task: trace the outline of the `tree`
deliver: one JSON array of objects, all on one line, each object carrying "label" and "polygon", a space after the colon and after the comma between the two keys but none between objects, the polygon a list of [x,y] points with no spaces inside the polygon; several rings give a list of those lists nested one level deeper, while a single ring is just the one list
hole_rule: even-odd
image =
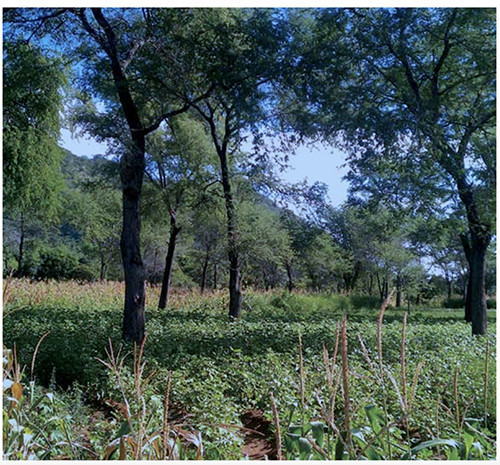
[{"label": "tree", "polygon": [[[313,106],[311,111],[322,114],[322,119],[311,129],[329,138],[341,134],[344,148],[348,149],[354,159],[361,157],[366,163],[387,157],[393,160],[410,159],[429,175],[439,174],[437,181],[451,185],[457,207],[463,211],[468,227],[461,236],[470,271],[465,317],[472,322],[472,334],[485,334],[487,326],[484,285],[485,254],[494,232],[496,166],[495,155],[495,86],[496,26],[494,9],[402,9],[322,10],[316,14],[317,30],[322,31],[310,53],[302,55],[313,80],[303,94]],[[332,61],[345,63],[344,77],[332,76],[329,66]],[[402,189],[410,186],[398,184]]]},{"label": "tree", "polygon": [[[190,67],[181,75],[189,91],[181,95],[206,126],[211,137],[220,163],[220,174],[226,207],[229,269],[229,291],[230,295],[229,314],[231,318],[240,318],[242,309],[241,270],[237,213],[231,180],[235,166],[233,159],[245,135],[243,131],[252,131],[256,136],[265,122],[270,120],[269,113],[271,103],[270,92],[273,82],[279,74],[280,58],[284,41],[285,29],[280,17],[272,10],[209,10],[190,11],[190,28],[179,29],[178,42],[170,44],[172,52],[179,49],[189,56],[206,56],[209,60],[190,61]],[[200,95],[200,81],[204,86],[208,82],[213,91],[196,102],[190,95]],[[194,73],[199,79],[192,78]]]},{"label": "tree", "polygon": [[[150,33],[156,26],[156,17],[162,14],[162,10],[111,9],[104,13],[102,8],[55,9],[13,9],[5,12],[4,20],[15,23],[20,31],[28,28],[30,39],[47,33],[71,54],[82,61],[80,82],[86,107],[92,110],[80,121],[84,130],[97,137],[114,140],[128,148],[122,155],[120,175],[123,195],[123,228],[121,238],[121,249],[125,278],[125,295],[123,329],[123,340],[141,342],[144,336],[145,320],[144,307],[145,303],[144,268],[140,248],[140,236],[141,226],[140,205],[145,165],[146,137],[172,116],[185,112],[190,106],[184,101],[174,100],[172,92],[155,94],[156,87],[152,85],[174,61],[171,56],[161,55],[162,39],[171,32],[168,28],[163,31],[164,35]],[[105,108],[104,114],[100,114],[92,104],[91,96],[95,96]],[[200,97],[208,95],[212,88],[205,88]],[[192,101],[196,102],[197,98],[191,94]]]},{"label": "tree", "polygon": [[62,91],[67,81],[62,63],[58,59],[46,57],[39,48],[20,42],[5,41],[4,45],[3,94],[3,194],[4,211],[17,220],[19,225],[19,239],[17,261],[17,274],[22,275],[26,237],[35,217],[46,223],[56,215],[59,204],[58,196],[64,185],[60,171],[60,165],[63,155],[57,144],[61,125],[60,114],[62,107]]},{"label": "tree", "polygon": [[252,282],[255,286],[263,287],[266,291],[270,288],[274,289],[281,283],[285,265],[290,261],[292,254],[288,233],[280,223],[278,213],[270,209],[268,205],[255,198],[242,201],[238,206],[240,214],[240,254],[246,282]]},{"label": "tree", "polygon": [[168,215],[170,219],[170,230],[161,291],[158,307],[164,309],[167,303],[176,245],[178,236],[182,228],[182,219],[178,221],[179,216],[189,209],[200,208],[207,200],[207,190],[214,182],[213,168],[214,162],[213,148],[201,124],[192,118],[179,116],[170,120],[167,130],[159,131],[147,142],[146,172],[148,183],[154,190],[146,195],[149,210],[156,210],[160,217]]}]

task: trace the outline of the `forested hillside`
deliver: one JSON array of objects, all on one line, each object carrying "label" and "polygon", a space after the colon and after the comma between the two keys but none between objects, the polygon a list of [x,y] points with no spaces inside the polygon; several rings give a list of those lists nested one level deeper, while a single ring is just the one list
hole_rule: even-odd
[{"label": "forested hillside", "polygon": [[[400,213],[380,202],[375,208],[353,201],[336,208],[328,204],[324,196],[311,205],[308,195],[297,186],[288,186],[291,210],[278,205],[263,194],[249,176],[241,171],[238,182],[238,201],[243,263],[243,281],[245,288],[259,290],[282,289],[300,289],[318,292],[353,293],[383,300],[392,286],[397,286],[401,298],[416,304],[449,299],[448,305],[460,305],[457,297],[465,298],[467,279],[466,259],[458,242],[452,243],[452,237],[438,221],[429,222],[424,215],[413,215],[402,222]],[[120,187],[118,180],[119,164],[101,155],[90,158],[77,156],[61,148],[63,155],[60,168],[64,184],[57,213],[51,221],[38,218],[23,219],[4,213],[4,277],[12,274],[40,279],[75,279],[79,281],[123,280],[119,244],[121,218]],[[162,283],[168,246],[171,241],[171,212],[175,211],[177,234],[171,286],[199,290],[225,288],[228,280],[223,211],[217,186],[206,190],[196,181],[190,189],[203,189],[200,199],[194,193],[183,205],[175,198],[176,192],[160,192],[152,174],[147,182],[143,199],[144,225],[142,252],[148,282],[158,285]],[[487,263],[486,293],[495,296],[495,251],[492,245]],[[183,190],[190,180],[172,170],[167,173],[173,179],[170,188]],[[20,253],[24,259],[19,269]]]}]

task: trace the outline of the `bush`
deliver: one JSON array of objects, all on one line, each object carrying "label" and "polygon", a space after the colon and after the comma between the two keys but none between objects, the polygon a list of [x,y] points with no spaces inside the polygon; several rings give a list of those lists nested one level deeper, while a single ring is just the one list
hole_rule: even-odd
[{"label": "bush", "polygon": [[36,276],[37,278],[46,279],[70,279],[74,278],[78,271],[79,265],[79,258],[74,251],[65,245],[58,245],[53,247],[49,247],[45,246],[39,250],[39,261]]},{"label": "bush", "polygon": [[496,298],[494,299],[487,299],[487,308],[490,309],[496,309]]},{"label": "bush", "polygon": [[350,299],[351,304],[354,309],[360,309],[364,308],[373,309],[378,309],[380,306],[380,300],[376,297],[365,296],[359,295],[352,295]]},{"label": "bush", "polygon": [[443,306],[445,308],[454,309],[458,309],[465,308],[465,300],[462,298],[449,298],[445,300],[444,299]]}]

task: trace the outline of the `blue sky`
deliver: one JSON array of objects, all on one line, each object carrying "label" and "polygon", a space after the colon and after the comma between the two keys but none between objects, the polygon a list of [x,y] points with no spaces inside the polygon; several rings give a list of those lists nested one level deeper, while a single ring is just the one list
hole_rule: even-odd
[{"label": "blue sky", "polygon": [[[294,182],[298,182],[306,179],[311,184],[317,181],[325,183],[328,187],[330,200],[333,205],[338,206],[347,199],[348,182],[341,179],[348,171],[347,167],[341,167],[345,162],[345,156],[342,152],[327,146],[317,144],[316,148],[312,148],[304,145],[298,148],[295,155],[290,157],[289,163],[291,168],[280,174],[285,181]],[[73,139],[69,130],[62,130],[61,145],[76,155],[85,156],[91,156],[99,154],[105,154],[106,150],[106,146],[97,142],[94,140],[81,137],[77,139]]]}]

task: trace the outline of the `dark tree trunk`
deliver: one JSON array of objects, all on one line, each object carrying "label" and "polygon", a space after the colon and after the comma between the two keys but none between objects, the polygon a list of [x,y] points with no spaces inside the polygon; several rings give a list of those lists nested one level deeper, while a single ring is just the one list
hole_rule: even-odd
[{"label": "dark tree trunk", "polygon": [[469,264],[469,277],[466,295],[465,312],[465,320],[472,322],[472,333],[475,335],[484,335],[487,331],[487,310],[485,290],[485,266],[486,250],[488,246],[488,242],[482,238],[475,237],[472,241],[472,246],[468,245],[464,242],[466,252],[466,256]]},{"label": "dark tree trunk", "polygon": [[369,296],[372,297],[373,295],[373,285],[374,287],[373,278],[373,274],[370,274],[369,278],[368,291]]},{"label": "dark tree trunk", "polygon": [[145,277],[144,268],[140,251],[140,233],[141,229],[140,202],[145,164],[145,132],[129,87],[118,53],[115,33],[112,27],[103,14],[101,8],[92,8],[92,14],[104,33],[100,33],[88,22],[84,10],[80,10],[80,18],[85,29],[98,42],[109,57],[115,87],[130,133],[132,141],[131,147],[122,157],[120,171],[123,195],[123,226],[120,245],[125,278],[125,294],[123,328],[122,336],[125,341],[141,342],[144,338],[145,324]]},{"label": "dark tree trunk", "polygon": [[469,223],[469,236],[465,235],[461,236],[462,243],[469,267],[469,276],[466,294],[465,311],[465,320],[472,323],[472,335],[484,335],[487,331],[487,310],[485,290],[485,269],[486,251],[492,236],[485,234],[479,226],[473,228]]},{"label": "dark tree trunk", "polygon": [[16,272],[17,277],[21,277],[23,272],[22,267],[23,267],[24,253],[25,230],[24,216],[21,212],[20,223],[20,239],[18,253],[18,265],[17,274]]},{"label": "dark tree trunk", "polygon": [[470,282],[470,286],[468,294],[470,294],[470,311],[472,323],[472,333],[476,335],[484,335],[487,331],[487,308],[485,292],[485,255],[486,249],[474,249],[471,254],[470,273],[471,277]]},{"label": "dark tree trunk", "polygon": [[286,262],[287,279],[288,277],[287,284],[287,288],[289,292],[292,292],[294,288],[294,283],[293,279],[292,268],[291,264],[287,263]]},{"label": "dark tree trunk", "polygon": [[213,282],[213,290],[215,291],[217,288],[218,268],[217,263],[214,263],[214,267]]},{"label": "dark tree trunk", "polygon": [[267,269],[266,270],[265,265],[262,269],[263,278],[264,286],[266,293],[269,289],[269,277]]},{"label": "dark tree trunk", "polygon": [[176,244],[177,237],[181,229],[176,226],[176,220],[175,211],[171,211],[170,214],[171,219],[170,222],[170,234],[168,248],[166,257],[165,268],[164,272],[160,297],[158,305],[159,309],[165,309],[167,304],[170,286],[172,270]]},{"label": "dark tree trunk", "polygon": [[447,291],[448,299],[451,299],[452,295],[453,285],[453,280],[449,279],[447,281]]},{"label": "dark tree trunk", "polygon": [[229,175],[227,159],[227,147],[222,147],[218,152],[221,164],[222,179],[227,217],[228,245],[228,255],[230,268],[229,271],[229,285],[230,301],[229,316],[232,318],[240,318],[242,311],[241,275],[238,248],[238,235],[236,231],[236,219],[235,208],[229,179]]},{"label": "dark tree trunk", "polygon": [[202,271],[201,289],[200,291],[202,295],[207,285],[207,276],[209,260],[208,259],[208,254],[205,258]]},{"label": "dark tree trunk", "polygon": [[[472,284],[472,274],[469,270],[469,272],[465,294],[465,313],[464,318],[466,322],[472,322],[472,295],[471,290],[473,285]],[[470,260],[470,258],[467,259]],[[469,267],[470,269],[470,264]]]},{"label": "dark tree trunk", "polygon": [[102,251],[100,255],[101,260],[100,273],[100,280],[101,282],[105,280],[106,274],[107,263],[105,259],[104,254]]},{"label": "dark tree trunk", "polygon": [[379,291],[380,299],[381,303],[382,302],[385,300],[384,293],[384,284],[383,282],[381,283],[380,277],[378,273],[377,274],[377,283]]},{"label": "dark tree trunk", "polygon": [[[141,163],[136,168],[132,168],[136,163],[129,167],[123,167],[127,162],[125,156],[122,162],[123,204],[123,226],[121,240],[121,250],[125,279],[125,298],[123,328],[122,338],[126,341],[140,342],[144,339],[145,319],[145,279],[144,268],[140,251],[140,232],[141,228],[140,211],[140,195],[142,184],[143,167]],[[133,158],[136,162],[138,157],[126,157]]]},{"label": "dark tree trunk", "polygon": [[[125,65],[121,58],[114,29],[104,15],[101,8],[91,8],[92,14],[101,30],[97,30],[87,19],[86,10],[82,8],[76,12],[80,19],[83,27],[100,46],[109,58],[113,80],[119,101],[129,129],[132,143],[130,149],[122,156],[120,173],[122,182],[123,198],[123,226],[121,240],[121,252],[125,278],[125,296],[122,338],[126,341],[140,342],[144,339],[145,323],[145,274],[140,249],[140,233],[141,229],[140,202],[145,165],[145,141],[146,135],[157,129],[163,121],[173,116],[183,113],[189,109],[189,105],[185,104],[180,108],[161,115],[154,124],[146,128],[142,124],[124,69]],[[205,97],[213,90],[212,86],[199,100]]]},{"label": "dark tree trunk", "polygon": [[397,308],[401,307],[402,303],[402,298],[401,281],[399,273],[398,272],[396,279],[396,290],[397,288],[396,297],[396,308]]}]

